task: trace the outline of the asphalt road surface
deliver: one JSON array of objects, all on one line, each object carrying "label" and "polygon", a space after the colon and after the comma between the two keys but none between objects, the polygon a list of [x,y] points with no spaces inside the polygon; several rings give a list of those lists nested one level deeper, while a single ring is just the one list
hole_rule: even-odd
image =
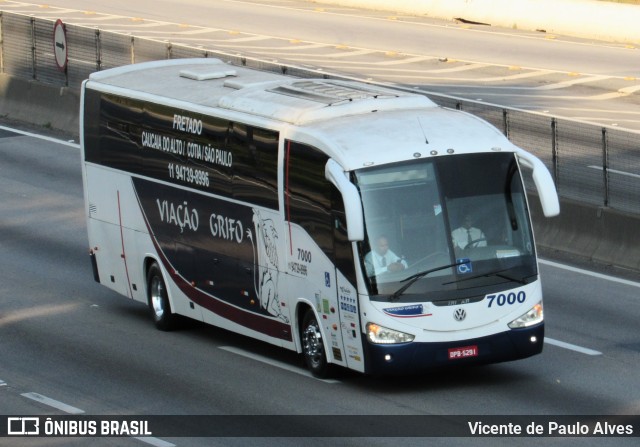
[{"label": "asphalt road surface", "polygon": [[[194,322],[178,332],[166,333],[155,330],[145,306],[118,295],[93,281],[88,254],[78,145],[2,130],[0,136],[0,415],[380,415],[380,423],[385,423],[385,416],[420,415],[604,415],[637,414],[640,410],[640,389],[636,386],[640,359],[637,325],[640,315],[638,278],[622,279],[545,260],[541,263],[547,328],[544,352],[539,356],[516,362],[403,378],[375,378],[347,372],[328,382],[310,377],[296,354]],[[0,445],[181,445],[299,445],[299,438],[214,438],[150,437],[112,438],[3,438]],[[451,445],[451,438],[408,438],[340,438],[340,445]],[[564,438],[564,445],[635,445],[634,438]],[[471,445],[514,445],[509,438],[456,439]],[[305,445],[336,445],[336,439],[319,437],[305,440]],[[539,438],[518,438],[515,445],[539,445]]]}]

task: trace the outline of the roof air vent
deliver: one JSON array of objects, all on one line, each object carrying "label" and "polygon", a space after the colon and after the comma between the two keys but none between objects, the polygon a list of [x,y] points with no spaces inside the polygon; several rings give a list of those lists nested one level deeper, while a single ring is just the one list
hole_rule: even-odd
[{"label": "roof air vent", "polygon": [[181,70],[178,74],[182,77],[194,80],[200,81],[216,79],[220,79],[237,75],[236,70],[223,70],[217,69],[210,67],[202,66],[204,67],[195,67]]}]

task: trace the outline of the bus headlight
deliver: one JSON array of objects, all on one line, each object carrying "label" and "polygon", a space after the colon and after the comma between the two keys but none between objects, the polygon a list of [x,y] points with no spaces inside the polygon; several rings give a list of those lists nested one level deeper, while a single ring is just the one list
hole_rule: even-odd
[{"label": "bus headlight", "polygon": [[523,315],[509,323],[508,326],[513,329],[516,328],[522,328],[531,326],[539,323],[543,321],[544,317],[543,312],[543,306],[541,301]]},{"label": "bus headlight", "polygon": [[416,336],[398,331],[393,330],[373,323],[368,323],[366,327],[367,331],[367,336],[370,342],[377,344],[394,344],[412,342]]}]

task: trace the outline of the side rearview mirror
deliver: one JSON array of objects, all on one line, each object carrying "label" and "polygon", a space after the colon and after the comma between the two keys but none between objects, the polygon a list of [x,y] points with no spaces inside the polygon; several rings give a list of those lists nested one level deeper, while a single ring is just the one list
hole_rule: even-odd
[{"label": "side rearview mirror", "polygon": [[533,155],[520,149],[516,151],[516,155],[520,164],[532,170],[532,175],[536,188],[538,192],[541,205],[545,217],[553,217],[559,215],[560,211],[560,205],[558,196],[553,179],[549,171],[541,160]]},{"label": "side rearview mirror", "polygon": [[345,208],[347,230],[347,234],[349,241],[362,241],[364,238],[364,223],[362,206],[359,193],[355,185],[348,180],[347,176],[341,166],[330,158],[325,165],[325,176],[338,190],[342,196]]}]

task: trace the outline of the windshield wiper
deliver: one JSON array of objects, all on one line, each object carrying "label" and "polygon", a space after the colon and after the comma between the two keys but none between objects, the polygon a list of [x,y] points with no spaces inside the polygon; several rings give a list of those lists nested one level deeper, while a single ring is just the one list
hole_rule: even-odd
[{"label": "windshield wiper", "polygon": [[495,276],[514,282],[524,285],[528,284],[527,283],[528,276],[522,279],[513,277],[502,273],[511,269],[504,269],[493,272],[490,272],[474,276],[463,278],[445,283],[442,285],[448,285],[450,284],[463,282],[479,278],[486,277]]},{"label": "windshield wiper", "polygon": [[389,297],[389,301],[395,301],[410,287],[418,280],[427,275],[435,272],[449,268],[456,267],[463,264],[468,263],[465,261],[446,265],[423,271],[410,276],[400,282],[408,282],[396,291]]}]

